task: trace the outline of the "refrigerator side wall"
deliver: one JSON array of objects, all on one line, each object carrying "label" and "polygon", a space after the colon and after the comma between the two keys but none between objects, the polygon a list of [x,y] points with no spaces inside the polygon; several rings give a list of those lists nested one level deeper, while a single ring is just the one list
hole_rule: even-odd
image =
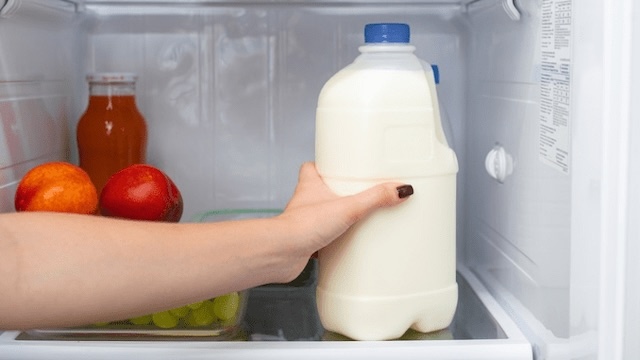
[{"label": "refrigerator side wall", "polygon": [[68,121],[73,100],[73,80],[77,62],[80,57],[78,50],[78,36],[75,30],[75,9],[66,2],[20,2],[17,8],[4,7],[0,13],[0,53],[2,57],[0,64],[0,212],[14,211],[13,198],[17,184],[26,171],[38,164],[46,161],[67,159],[69,147]]}]

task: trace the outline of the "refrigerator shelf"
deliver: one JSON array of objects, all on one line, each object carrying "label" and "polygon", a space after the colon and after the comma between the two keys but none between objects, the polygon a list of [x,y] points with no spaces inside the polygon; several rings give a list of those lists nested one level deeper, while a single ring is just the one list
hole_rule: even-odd
[{"label": "refrigerator shelf", "polygon": [[354,359],[400,358],[411,359],[434,357],[441,359],[532,359],[532,349],[530,344],[515,324],[470,270],[458,266],[459,303],[454,320],[449,328],[428,335],[409,330],[401,339],[392,341],[350,341],[341,335],[325,332],[320,325],[315,308],[315,283],[307,286],[266,286],[251,290],[245,329],[236,339],[229,341],[196,341],[192,338],[171,338],[172,341],[154,341],[147,339],[133,338],[125,340],[121,335],[105,334],[96,339],[95,334],[66,333],[62,330],[29,332],[7,332],[0,334],[0,352],[12,359],[55,358],[74,359],[127,357],[132,358],[195,358],[262,359],[268,358],[287,359],[317,359],[335,357]]}]

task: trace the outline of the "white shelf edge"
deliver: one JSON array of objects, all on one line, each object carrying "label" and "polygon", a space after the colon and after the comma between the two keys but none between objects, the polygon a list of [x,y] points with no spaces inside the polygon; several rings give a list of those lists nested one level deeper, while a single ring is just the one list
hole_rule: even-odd
[{"label": "white shelf edge", "polygon": [[531,343],[534,354],[536,359],[557,360],[580,358],[595,354],[597,351],[598,335],[596,331],[591,331],[575,335],[568,338],[557,337],[548,329],[514,296],[498,282],[489,271],[474,270],[482,279],[482,283],[487,289],[491,291],[493,301],[497,301],[499,305],[503,308],[509,318],[516,323],[520,330]]}]

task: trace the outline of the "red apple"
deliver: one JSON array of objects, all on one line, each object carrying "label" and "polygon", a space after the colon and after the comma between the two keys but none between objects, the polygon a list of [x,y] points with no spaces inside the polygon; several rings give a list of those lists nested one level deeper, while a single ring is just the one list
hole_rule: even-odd
[{"label": "red apple", "polygon": [[144,164],[135,164],[121,170],[110,177],[102,190],[100,197],[100,205],[101,215],[139,220],[178,222],[182,216],[183,208],[183,200],[180,192],[172,180],[162,171],[152,166]]}]

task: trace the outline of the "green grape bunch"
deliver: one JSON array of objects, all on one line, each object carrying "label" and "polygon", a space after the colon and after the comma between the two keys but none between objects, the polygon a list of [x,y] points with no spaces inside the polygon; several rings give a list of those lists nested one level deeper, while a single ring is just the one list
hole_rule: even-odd
[{"label": "green grape bunch", "polygon": [[[119,324],[125,323],[130,326],[143,326],[147,327],[151,326],[162,329],[215,327],[218,326],[223,327],[235,323],[240,308],[241,296],[238,292],[233,292],[218,297],[185,305],[180,307],[154,313],[131,318],[124,321],[113,322]],[[111,323],[101,323],[93,325],[98,326],[107,326]]]}]

